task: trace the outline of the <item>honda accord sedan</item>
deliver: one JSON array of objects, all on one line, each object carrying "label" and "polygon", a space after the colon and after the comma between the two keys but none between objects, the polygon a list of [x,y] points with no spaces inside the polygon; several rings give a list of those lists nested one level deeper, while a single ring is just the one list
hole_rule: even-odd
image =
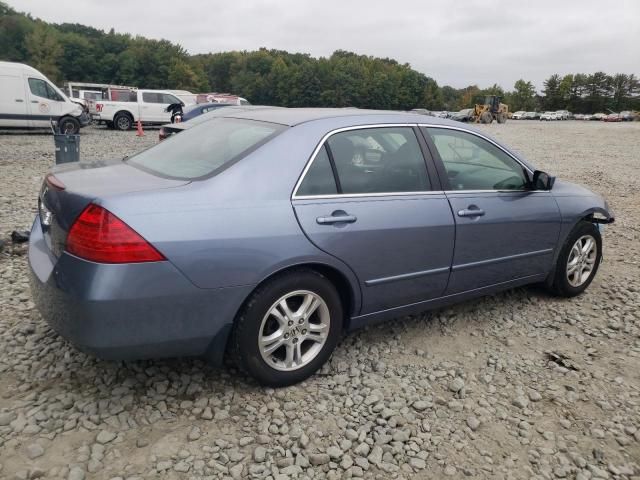
[{"label": "honda accord sedan", "polygon": [[601,226],[614,220],[605,200],[585,188],[552,177],[480,131],[453,121],[408,113],[342,109],[227,109],[163,142],[123,161],[58,165],[46,176],[39,197],[39,211],[32,228],[29,250],[33,294],[41,314],[54,329],[80,349],[109,360],[194,355],[219,364],[226,354],[263,385],[282,386],[298,382],[313,374],[328,359],[343,332],[388,319],[431,309],[526,284],[541,283],[556,295],[570,297],[583,293],[595,276],[602,257]]}]

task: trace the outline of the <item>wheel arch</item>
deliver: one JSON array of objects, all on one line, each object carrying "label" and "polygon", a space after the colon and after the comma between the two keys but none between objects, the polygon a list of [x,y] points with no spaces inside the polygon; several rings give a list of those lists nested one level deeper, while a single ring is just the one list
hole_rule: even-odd
[{"label": "wheel arch", "polygon": [[556,273],[558,258],[563,247],[569,236],[580,223],[584,221],[596,224],[604,224],[613,223],[615,219],[610,210],[600,207],[592,207],[582,212],[573,218],[573,222],[568,222],[562,230],[562,232],[558,240],[558,245],[554,253],[553,262],[553,266],[545,280],[545,284],[550,285]]},{"label": "wheel arch", "polygon": [[130,111],[126,110],[118,110],[113,116],[113,118],[112,122],[115,123],[116,118],[120,115],[125,115],[129,117],[133,123],[135,119],[134,120],[134,116]]},{"label": "wheel arch", "polygon": [[221,364],[232,335],[231,331],[235,322],[254,292],[265,283],[280,276],[302,269],[309,269],[317,272],[324,276],[336,287],[344,309],[345,315],[343,329],[348,330],[351,317],[356,315],[360,311],[361,303],[361,292],[354,275],[352,280],[349,275],[334,265],[319,261],[305,261],[284,266],[271,272],[252,288],[233,316],[233,320],[224,326],[212,340],[203,357],[215,364]]}]

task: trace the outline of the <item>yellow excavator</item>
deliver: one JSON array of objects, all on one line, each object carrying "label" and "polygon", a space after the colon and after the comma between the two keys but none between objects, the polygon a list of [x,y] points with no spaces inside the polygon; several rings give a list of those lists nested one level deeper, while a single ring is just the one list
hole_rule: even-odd
[{"label": "yellow excavator", "polygon": [[485,97],[485,104],[476,104],[473,110],[471,121],[477,123],[490,124],[495,120],[501,124],[506,123],[508,116],[509,108],[507,104],[501,103],[501,97],[493,95]]}]

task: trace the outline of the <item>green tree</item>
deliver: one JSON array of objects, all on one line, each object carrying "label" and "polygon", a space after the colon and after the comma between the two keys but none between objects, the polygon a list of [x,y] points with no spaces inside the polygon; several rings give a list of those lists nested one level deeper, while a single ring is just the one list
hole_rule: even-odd
[{"label": "green tree", "polygon": [[43,73],[54,81],[61,81],[61,74],[59,66],[63,50],[59,40],[59,35],[56,30],[43,23],[37,23],[33,29],[26,37],[25,43],[29,64]]},{"label": "green tree", "polygon": [[536,105],[535,97],[536,93],[535,88],[531,82],[520,79],[514,83],[514,90],[509,97],[511,111],[525,110],[526,111],[531,111],[535,109]]}]

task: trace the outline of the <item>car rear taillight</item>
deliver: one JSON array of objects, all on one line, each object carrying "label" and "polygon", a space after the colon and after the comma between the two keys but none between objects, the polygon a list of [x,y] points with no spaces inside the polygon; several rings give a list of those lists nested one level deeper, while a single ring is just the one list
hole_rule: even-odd
[{"label": "car rear taillight", "polygon": [[152,262],[165,260],[165,257],[148,242],[124,222],[103,207],[91,203],[85,208],[72,225],[66,243],[66,250],[76,256],[93,262],[114,264],[127,263]]}]

